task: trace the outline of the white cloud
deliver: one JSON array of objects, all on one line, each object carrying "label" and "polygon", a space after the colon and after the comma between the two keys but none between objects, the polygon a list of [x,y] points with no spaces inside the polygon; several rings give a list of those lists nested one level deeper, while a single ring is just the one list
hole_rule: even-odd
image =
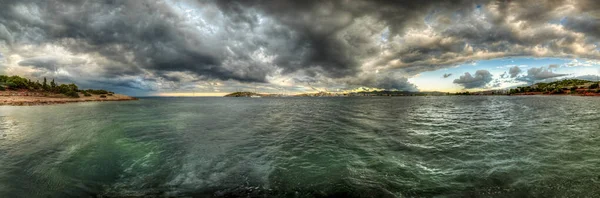
[{"label": "white cloud", "polygon": [[596,66],[600,66],[600,60],[581,60],[581,61],[577,59],[573,59],[568,63],[564,64],[564,66],[571,67],[587,67]]}]

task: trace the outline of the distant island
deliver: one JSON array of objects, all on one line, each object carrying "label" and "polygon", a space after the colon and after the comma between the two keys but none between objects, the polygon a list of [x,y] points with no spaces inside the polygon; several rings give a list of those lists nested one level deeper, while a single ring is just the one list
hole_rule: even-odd
[{"label": "distant island", "polygon": [[491,90],[472,92],[459,92],[455,93],[437,92],[419,92],[397,91],[390,91],[386,90],[378,91],[342,92],[328,92],[306,93],[293,95],[273,94],[266,94],[251,92],[235,92],[224,96],[227,97],[353,97],[376,96],[437,96],[460,95],[505,95],[509,96],[514,95],[567,95],[590,96],[600,96],[600,87],[598,82],[575,79],[567,79],[548,83],[539,83],[529,86],[519,87],[511,89]]},{"label": "distant island", "polygon": [[99,101],[116,101],[137,100],[136,98],[115,93],[107,90],[81,89],[75,84],[59,84],[52,80],[49,84],[44,77],[42,84],[38,81],[34,82],[29,79],[18,76],[12,76],[0,75],[0,105],[6,105],[25,106],[34,105],[57,104],[76,102]]},{"label": "distant island", "polygon": [[263,97],[263,96],[267,97],[271,96],[271,98],[273,94],[260,94],[252,92],[236,92],[229,94],[225,95],[225,97]]}]

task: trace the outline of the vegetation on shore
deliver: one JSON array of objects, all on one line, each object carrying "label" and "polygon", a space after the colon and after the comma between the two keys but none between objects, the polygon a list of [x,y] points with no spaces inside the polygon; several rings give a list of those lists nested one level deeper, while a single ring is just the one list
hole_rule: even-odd
[{"label": "vegetation on shore", "polygon": [[534,93],[549,94],[579,94],[600,93],[599,85],[598,82],[594,82],[585,80],[573,79],[568,79],[564,80],[547,83],[538,83],[531,86],[522,87],[518,87],[514,89],[510,89],[508,95],[518,94],[530,94]]},{"label": "vegetation on shore", "polygon": [[45,93],[46,95],[51,93],[56,94],[62,94],[69,97],[74,98],[78,98],[80,97],[78,93],[82,93],[85,97],[93,96],[90,94],[103,95],[111,95],[115,93],[109,91],[103,90],[96,90],[90,89],[84,90],[80,90],[78,86],[72,83],[68,84],[60,84],[55,82],[53,78],[49,84],[46,78],[43,79],[43,82],[36,81],[34,82],[29,79],[18,76],[12,76],[0,75],[0,91],[13,90],[21,90],[33,92],[38,92]]},{"label": "vegetation on shore", "polygon": [[589,96],[593,96],[600,95],[600,91],[598,82],[589,81],[585,80],[573,79],[567,79],[548,83],[537,83],[533,85],[529,86],[524,86],[511,89],[507,90],[492,90],[473,92],[457,92],[452,95],[532,95],[571,94],[575,94]]},{"label": "vegetation on shore", "polygon": [[225,97],[245,97],[258,96],[262,96],[262,95],[257,93],[251,92],[235,92],[225,95]]}]

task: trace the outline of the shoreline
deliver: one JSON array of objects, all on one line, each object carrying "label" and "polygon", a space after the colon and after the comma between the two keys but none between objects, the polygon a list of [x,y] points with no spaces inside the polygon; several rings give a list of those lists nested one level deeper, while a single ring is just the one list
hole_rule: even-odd
[{"label": "shoreline", "polygon": [[54,94],[46,96],[37,93],[35,94],[28,93],[26,92],[0,91],[0,106],[35,106],[48,105],[61,104],[83,102],[93,102],[116,101],[127,101],[138,100],[137,98],[119,94],[109,95],[105,95],[105,97],[100,97],[100,95],[84,96],[81,93],[79,98],[72,98],[63,96],[58,94]]},{"label": "shoreline", "polygon": [[567,93],[553,94],[549,93],[537,92],[529,92],[510,94],[493,94],[489,93],[477,92],[466,94],[457,93],[437,94],[417,93],[392,95],[388,94],[382,94],[370,92],[366,93],[359,93],[346,94],[328,93],[310,93],[295,95],[288,95],[266,94],[255,93],[243,95],[237,95],[234,93],[223,96],[224,97],[229,97],[234,98],[238,97],[243,98],[249,98],[252,96],[258,96],[266,98],[296,98],[309,97],[307,98],[316,97],[420,97],[427,97],[460,96],[532,96],[536,95],[541,96],[568,96],[591,97],[596,97],[600,96],[600,93],[596,92]]},{"label": "shoreline", "polygon": [[[451,94],[449,95],[425,95],[403,96],[385,96],[381,95],[381,96],[377,95],[371,96],[282,96],[262,96],[262,98],[357,98],[386,97],[441,97],[464,96],[491,96],[506,97],[529,96],[545,96],[554,97],[559,96],[582,97],[600,97],[600,94],[591,95],[575,94],[515,94],[511,95],[505,94],[498,94],[494,95],[490,94],[481,94],[463,95],[459,95]],[[230,98],[252,98],[250,97],[227,97]],[[203,96],[198,96],[201,97]]]}]

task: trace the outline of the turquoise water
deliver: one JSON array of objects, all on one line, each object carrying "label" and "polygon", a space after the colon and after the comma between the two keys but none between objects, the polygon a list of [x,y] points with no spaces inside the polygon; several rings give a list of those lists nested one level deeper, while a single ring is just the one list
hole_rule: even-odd
[{"label": "turquoise water", "polygon": [[0,106],[0,197],[126,197],[130,196],[239,197],[462,197],[600,197],[600,97],[545,96],[508,97],[504,96],[450,96],[443,97],[285,98],[145,98],[138,101],[86,103],[27,107]]}]

